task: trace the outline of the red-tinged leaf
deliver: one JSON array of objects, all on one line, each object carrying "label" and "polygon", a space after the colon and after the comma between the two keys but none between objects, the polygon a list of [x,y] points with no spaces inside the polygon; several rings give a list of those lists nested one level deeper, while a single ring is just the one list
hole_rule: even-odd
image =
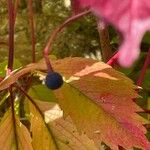
[{"label": "red-tinged leaf", "polygon": [[123,34],[123,41],[120,47],[120,52],[119,61],[121,65],[127,67],[131,65],[138,57],[139,55],[140,43],[145,32],[149,30],[150,30],[150,4],[149,0],[72,0],[76,3],[77,3],[82,7],[90,7],[95,14],[100,17],[104,20],[111,23],[112,24]]},{"label": "red-tinged leaf", "polygon": [[[21,123],[17,117],[16,118],[16,132],[15,134],[14,132],[14,125],[13,123],[11,111],[8,111],[4,116],[1,121],[0,124],[0,150],[11,150],[16,149],[17,146],[18,148],[18,150],[33,150],[32,147],[31,143],[31,139],[30,134],[25,126]],[[15,143],[15,135],[16,133],[17,137],[17,143]],[[16,145],[17,144],[19,145]]]},{"label": "red-tinged leaf", "polygon": [[135,147],[140,147],[146,150],[150,149],[150,144],[144,135],[146,131],[142,124],[146,123],[144,119],[135,113],[142,110],[132,100],[138,96],[135,91],[136,86],[134,86],[131,80],[127,78],[122,74],[116,71],[109,66],[103,63],[99,62],[95,62],[87,59],[78,58],[70,59],[69,58],[61,61],[54,68],[68,78],[67,83],[60,89],[56,91],[56,96],[58,97],[59,103],[66,115],[70,115],[75,122],[78,128],[79,129],[84,132],[85,131],[90,138],[94,139],[96,143],[104,142],[108,145],[114,150],[118,149],[118,145],[120,145],[127,149]]}]

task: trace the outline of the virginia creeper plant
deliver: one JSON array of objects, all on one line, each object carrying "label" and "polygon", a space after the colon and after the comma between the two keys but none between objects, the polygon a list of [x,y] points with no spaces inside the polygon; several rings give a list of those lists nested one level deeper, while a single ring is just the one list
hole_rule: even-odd
[{"label": "virginia creeper plant", "polygon": [[[15,38],[17,18],[22,3],[26,3],[25,1],[19,1],[7,0],[8,26],[7,24],[8,34],[8,57],[7,66],[5,62],[0,63],[0,115],[1,119],[0,126],[0,149],[11,150],[11,149],[22,150],[63,150],[67,149],[80,150],[88,149],[86,150],[110,149],[114,150],[123,149],[137,149],[150,150],[150,144],[149,140],[150,132],[150,125],[149,121],[150,107],[150,48],[143,53],[142,47],[140,55],[140,45],[144,45],[144,38],[142,42],[142,39],[145,33],[150,30],[150,5],[149,0],[108,0],[71,0],[70,11],[71,15],[53,30],[48,39],[42,51],[43,55],[43,59],[39,60],[36,57],[36,46],[37,36],[36,29],[38,26],[35,22],[36,11],[35,10],[35,4],[40,3],[36,6],[42,6],[45,2],[39,0],[35,2],[31,0],[27,1],[27,12],[30,32],[31,50],[32,59],[30,64],[23,66],[15,58]],[[58,59],[52,54],[53,50],[53,46],[57,38],[61,34],[71,26],[80,20],[89,16],[95,17],[96,28],[99,34],[102,57],[102,61],[95,60],[81,57],[66,57],[62,59]],[[118,47],[112,48],[113,39],[111,37],[111,32],[118,32],[113,38],[122,37],[122,42],[116,41]],[[1,46],[6,42],[0,41]],[[142,99],[139,95],[143,95]]]}]

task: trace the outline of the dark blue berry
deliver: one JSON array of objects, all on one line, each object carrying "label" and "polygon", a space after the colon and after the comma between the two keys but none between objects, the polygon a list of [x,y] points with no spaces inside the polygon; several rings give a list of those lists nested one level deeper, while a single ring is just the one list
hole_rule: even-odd
[{"label": "dark blue berry", "polygon": [[46,77],[46,79],[45,83],[49,89],[54,90],[55,90],[61,87],[63,83],[63,81],[62,77],[59,73],[55,72],[49,72]]}]

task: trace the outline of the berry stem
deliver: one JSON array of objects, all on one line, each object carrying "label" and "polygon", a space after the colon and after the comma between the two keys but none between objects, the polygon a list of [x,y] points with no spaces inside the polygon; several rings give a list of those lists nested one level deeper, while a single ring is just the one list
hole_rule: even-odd
[{"label": "berry stem", "polygon": [[90,10],[86,10],[86,11],[80,13],[76,15],[72,16],[65,21],[52,32],[52,34],[49,39],[45,48],[44,49],[43,54],[45,59],[46,65],[47,63],[48,72],[51,72],[52,71],[52,67],[50,63],[48,55],[52,50],[52,44],[53,42],[56,38],[58,33],[62,31],[62,29],[63,29],[70,24],[76,20],[84,16],[85,15],[89,14],[90,12]]},{"label": "berry stem", "polygon": [[14,5],[12,0],[8,0],[8,10],[9,24],[9,41],[8,39],[9,46],[8,44],[9,48],[8,65],[7,74],[11,74],[10,73],[13,69],[14,54]]},{"label": "berry stem", "polygon": [[144,80],[145,75],[148,68],[150,64],[150,50],[149,48],[148,53],[147,55],[143,66],[139,77],[137,81],[137,85],[140,86],[142,85],[142,83]]},{"label": "berry stem", "polygon": [[33,4],[32,0],[29,0],[28,2],[29,16],[29,21],[31,29],[31,35],[32,49],[32,61],[34,64],[35,60],[35,40],[36,42],[35,37],[35,32],[34,21],[33,17],[34,19],[33,15],[33,11],[32,8]]}]

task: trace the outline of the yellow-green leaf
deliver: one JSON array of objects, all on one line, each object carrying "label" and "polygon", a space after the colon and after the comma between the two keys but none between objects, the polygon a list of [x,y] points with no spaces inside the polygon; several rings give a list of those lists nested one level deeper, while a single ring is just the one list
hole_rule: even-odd
[{"label": "yellow-green leaf", "polygon": [[53,92],[53,91],[48,89],[47,86],[40,84],[38,85],[33,86],[29,89],[28,94],[34,99],[40,99],[42,101],[56,102],[56,98]]},{"label": "yellow-green leaf", "polygon": [[[45,115],[45,120],[50,130],[51,131],[48,131],[40,114],[39,113],[31,103],[29,103],[31,112],[31,129],[33,137],[33,145],[34,149],[43,150],[56,150],[54,149],[61,150],[78,150],[76,149],[83,150],[98,150],[92,141],[88,139],[89,138],[85,135],[79,135],[76,128],[73,124],[70,118],[68,118],[64,120],[62,115],[63,115],[62,111],[56,103],[51,103],[39,101],[36,101],[36,102]],[[38,141],[43,141],[41,142]]]},{"label": "yellow-green leaf", "polygon": [[[18,150],[33,150],[32,147],[31,143],[31,139],[30,134],[24,125],[20,122],[18,118],[16,116],[16,133],[14,132],[14,126],[12,118],[12,114],[10,110],[7,112],[6,113],[2,119],[0,123],[0,150],[15,150],[17,146],[18,148]],[[17,136],[17,140],[15,136],[15,135],[15,133]],[[16,144],[15,139],[17,142]]]},{"label": "yellow-green leaf", "polygon": [[53,139],[52,134],[50,134],[44,123],[43,119],[34,106],[30,103],[30,107],[31,119],[31,124],[32,140],[32,144],[34,149],[37,150],[35,149],[42,150],[57,150],[57,145],[55,144],[55,140]]}]

